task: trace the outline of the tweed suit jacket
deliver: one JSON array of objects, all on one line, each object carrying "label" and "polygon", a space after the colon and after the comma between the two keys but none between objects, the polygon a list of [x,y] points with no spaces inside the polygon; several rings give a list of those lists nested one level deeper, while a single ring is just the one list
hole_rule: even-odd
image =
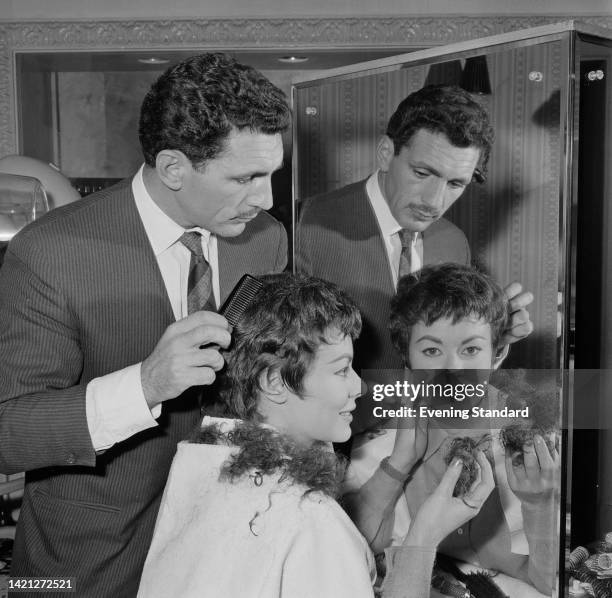
[{"label": "tweed suit jacket", "polygon": [[[96,456],[88,430],[85,407],[86,384],[94,378],[142,361],[149,355],[174,317],[157,263],[135,205],[129,179],[113,187],[53,211],[18,234],[10,244],[0,276],[0,471],[7,473],[26,471],[26,488],[16,536],[12,576],[76,577],[76,596],[118,598],[135,596],[166,479],[177,445],[201,419],[197,393],[189,390],[178,398],[164,403],[157,427],[142,431]],[[221,300],[225,298],[243,273],[256,275],[285,269],[287,243],[284,228],[267,213],[261,213],[239,237],[218,239]]]},{"label": "tweed suit jacket", "polygon": [[[402,361],[393,348],[388,331],[390,312],[390,300],[396,291],[390,269],[388,256],[377,220],[366,191],[367,179],[306,200],[301,210],[296,235],[296,271],[320,277],[335,283],[353,298],[360,310],[363,322],[362,332],[354,347],[354,366],[357,371],[403,369]],[[423,263],[427,265],[447,262],[470,263],[470,252],[466,237],[455,225],[444,219],[439,219],[423,232]],[[365,396],[359,403],[353,419],[353,429],[356,433],[369,425],[368,401]],[[368,372],[368,379],[375,378],[375,372]]]}]

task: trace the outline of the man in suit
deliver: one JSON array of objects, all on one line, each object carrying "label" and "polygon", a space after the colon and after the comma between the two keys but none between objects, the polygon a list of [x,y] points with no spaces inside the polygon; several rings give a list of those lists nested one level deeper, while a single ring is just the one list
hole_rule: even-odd
[{"label": "man in suit", "polygon": [[[401,361],[394,351],[388,334],[389,304],[401,275],[419,270],[422,265],[451,261],[468,264],[471,258],[466,236],[442,216],[461,195],[473,178],[482,183],[494,135],[486,110],[460,87],[429,86],[407,96],[398,106],[376,148],[377,169],[368,179],[307,200],[302,208],[296,236],[296,269],[334,282],[352,296],[360,308],[364,324],[362,333],[355,346],[355,365],[358,370],[402,369]],[[525,307],[532,301],[531,293],[523,293],[519,283],[513,283],[505,290],[511,301],[512,320],[504,339],[507,344],[531,333],[532,325]],[[372,422],[367,400],[362,400],[354,420],[354,430],[359,431]]]},{"label": "man in suit", "polygon": [[281,166],[283,157],[281,134],[290,124],[290,112],[284,94],[258,72],[222,54],[206,54],[191,58],[167,70],[154,84],[141,105],[140,137],[145,163],[132,179],[52,212],[19,233],[10,244],[0,278],[0,472],[26,471],[26,487],[16,535],[11,575],[15,577],[72,578],[78,597],[135,596],[169,468],[178,442],[197,425],[207,398],[200,385],[210,385],[224,362],[219,350],[228,346],[231,336],[227,320],[215,312],[243,273],[261,274],[285,269],[287,242],[284,227],[264,211],[272,207],[271,174]]}]

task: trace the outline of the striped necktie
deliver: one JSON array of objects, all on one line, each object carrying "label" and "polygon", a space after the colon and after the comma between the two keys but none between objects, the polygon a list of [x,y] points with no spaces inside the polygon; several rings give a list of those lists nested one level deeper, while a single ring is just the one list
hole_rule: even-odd
[{"label": "striped necktie", "polygon": [[188,280],[187,298],[188,310],[188,314],[204,309],[216,311],[212,286],[212,274],[210,266],[203,254],[201,234],[197,232],[193,231],[184,233],[179,240],[190,251],[191,255]]},{"label": "striped necktie", "polygon": [[412,251],[412,244],[415,233],[406,229],[403,229],[398,232],[401,243],[401,250],[398,274],[398,280],[403,276],[411,273]]}]

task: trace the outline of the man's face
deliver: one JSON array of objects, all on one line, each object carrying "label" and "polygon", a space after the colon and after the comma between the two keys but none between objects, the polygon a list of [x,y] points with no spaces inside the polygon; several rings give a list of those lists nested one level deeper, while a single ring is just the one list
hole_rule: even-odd
[{"label": "man's face", "polygon": [[351,433],[350,425],[356,399],[361,393],[361,380],[352,367],[353,347],[352,338],[342,335],[337,331],[327,336],[327,343],[320,344],[303,380],[302,391],[299,395],[288,391],[286,399],[284,431],[301,444],[308,445],[315,441],[334,442],[347,441]]},{"label": "man's face", "polygon": [[407,145],[403,147],[398,155],[394,155],[393,141],[385,135],[379,143],[377,157],[380,170],[381,189],[393,215],[402,228],[415,232],[421,232],[442,216],[461,195],[471,180],[480,156],[480,150],[475,147],[460,148],[452,145],[444,134],[430,132],[422,128],[414,134]]},{"label": "man's face", "polygon": [[206,163],[202,169],[197,170],[189,164],[186,165],[181,188],[175,195],[176,202],[175,207],[176,213],[171,215],[175,221],[185,228],[197,226],[221,236],[231,237],[241,234],[249,221],[256,217],[261,210],[269,210],[273,204],[271,184],[271,175],[282,165],[283,157],[282,139],[280,134],[268,134],[253,132],[247,129],[232,131],[226,140],[225,146],[220,155]]}]

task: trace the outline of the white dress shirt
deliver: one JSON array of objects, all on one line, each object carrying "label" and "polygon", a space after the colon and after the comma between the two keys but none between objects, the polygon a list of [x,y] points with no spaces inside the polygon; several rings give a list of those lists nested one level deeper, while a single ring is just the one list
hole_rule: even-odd
[{"label": "white dress shirt", "polygon": [[[399,234],[402,228],[393,215],[379,185],[379,169],[369,177],[366,183],[366,192],[377,220],[387,253],[392,278],[395,286],[397,286],[401,251],[402,251],[401,242]],[[421,269],[423,262],[423,251],[422,234],[414,232],[411,247],[411,272],[415,272]]]},{"label": "white dress shirt", "polygon": [[[150,410],[145,399],[140,378],[141,362],[91,380],[86,388],[86,415],[93,446],[96,451],[101,451],[143,430],[157,425],[155,420],[161,413],[161,404]],[[143,180],[143,165],[133,178],[132,187],[135,203],[157,261],[176,320],[187,316],[187,289],[191,252],[178,240],[186,230],[165,214],[149,195]],[[202,235],[202,247],[204,255],[211,267],[213,291],[215,302],[218,307],[220,296],[217,243],[216,236],[203,229],[191,228]]]}]

